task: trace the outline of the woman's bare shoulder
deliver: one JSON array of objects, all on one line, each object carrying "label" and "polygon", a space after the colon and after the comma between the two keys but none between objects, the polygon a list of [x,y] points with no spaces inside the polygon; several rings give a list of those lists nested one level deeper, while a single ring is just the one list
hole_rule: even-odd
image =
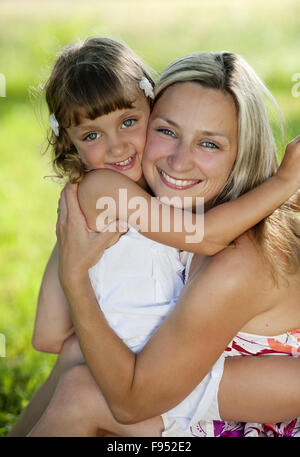
[{"label": "woman's bare shoulder", "polygon": [[[262,292],[272,288],[272,277],[266,265],[263,257],[252,233],[248,232],[239,237],[229,246],[222,251],[211,257],[207,265],[207,272],[212,279],[211,284],[216,283],[221,290],[228,290],[233,295],[244,297],[245,302],[256,307],[258,302],[257,298]],[[262,312],[258,308],[256,312]]]},{"label": "woman's bare shoulder", "polygon": [[240,236],[232,243],[223,250],[211,257],[210,263],[216,268],[226,268],[226,271],[233,272],[239,276],[247,276],[251,275],[255,272],[260,271],[263,267],[263,258],[258,246],[255,242],[253,234],[249,231]]},{"label": "woman's bare shoulder", "polygon": [[265,305],[259,300],[260,292],[265,286],[265,279],[262,273],[261,258],[256,252],[255,245],[247,233],[235,241],[234,246],[229,246],[222,251],[212,256],[205,260],[204,264],[197,266],[197,258],[194,258],[193,272],[187,283],[183,298],[189,297],[189,302],[196,321],[204,318],[203,316],[214,314],[215,319],[223,318],[227,315],[231,316],[232,331],[236,332],[257,315],[265,311]]}]

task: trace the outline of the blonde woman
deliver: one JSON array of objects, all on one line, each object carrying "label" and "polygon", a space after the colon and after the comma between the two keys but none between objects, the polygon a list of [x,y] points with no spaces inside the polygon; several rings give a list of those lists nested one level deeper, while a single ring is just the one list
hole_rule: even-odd
[{"label": "blonde woman", "polygon": [[[256,392],[251,379],[246,397],[244,388],[237,389],[236,378],[223,376],[217,397],[211,400],[212,411],[206,410],[203,417],[198,407],[196,416],[188,399],[193,399],[193,391],[225,350],[228,355],[241,355],[243,351],[237,349],[236,339],[247,335],[251,337],[246,349],[249,354],[260,354],[255,348],[260,344],[270,353],[298,353],[299,345],[296,329],[300,327],[300,313],[298,299],[300,290],[299,271],[300,254],[299,225],[295,210],[297,203],[290,203],[276,211],[250,232],[238,238],[235,243],[211,258],[189,254],[186,270],[186,284],[177,304],[141,352],[134,355],[112,331],[98,306],[88,276],[88,269],[99,259],[93,258],[90,239],[77,204],[75,187],[70,186],[64,191],[58,227],[60,250],[60,278],[69,303],[74,326],[85,359],[94,377],[84,365],[73,368],[60,383],[49,407],[31,434],[35,436],[47,434],[71,434],[84,427],[86,434],[98,434],[100,429],[120,435],[137,436],[143,434],[171,436],[215,435],[215,424],[206,420],[215,419],[269,422],[292,418],[300,409],[293,396],[299,391],[293,376],[283,371],[287,368],[296,375],[299,370],[297,360],[270,358],[244,361],[248,379],[259,367],[260,379],[256,381]],[[194,209],[196,197],[203,196],[206,209],[235,198],[256,186],[275,173],[278,166],[273,138],[262,95],[263,85],[243,59],[231,53],[201,53],[178,60],[163,73],[157,85],[155,105],[150,118],[146,148],[143,158],[143,170],[149,186],[157,197],[191,197]],[[79,187],[79,200],[91,229],[96,229],[96,201],[101,194],[116,197],[114,189],[126,188],[129,196],[146,197],[145,193],[126,178],[108,170],[97,170],[89,174]],[[280,377],[289,377],[289,391],[278,392]],[[180,190],[173,180],[190,182]],[[278,383],[270,384],[270,375],[276,373]],[[275,371],[274,360],[282,370]],[[105,407],[101,391],[109,407]],[[290,147],[299,144],[297,138]],[[244,375],[239,373],[239,384]]]}]

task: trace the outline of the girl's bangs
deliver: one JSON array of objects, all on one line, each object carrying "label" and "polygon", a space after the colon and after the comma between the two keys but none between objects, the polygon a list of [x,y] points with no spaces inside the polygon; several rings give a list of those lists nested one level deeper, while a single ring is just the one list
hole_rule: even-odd
[{"label": "girl's bangs", "polygon": [[77,72],[70,80],[68,86],[65,91],[65,112],[63,117],[67,123],[67,128],[71,125],[78,125],[81,121],[83,117],[88,118],[92,120],[100,116],[108,114],[117,110],[132,108],[136,97],[136,83],[132,81],[122,82],[117,76],[108,78],[107,75],[99,74],[93,69],[90,71]]}]

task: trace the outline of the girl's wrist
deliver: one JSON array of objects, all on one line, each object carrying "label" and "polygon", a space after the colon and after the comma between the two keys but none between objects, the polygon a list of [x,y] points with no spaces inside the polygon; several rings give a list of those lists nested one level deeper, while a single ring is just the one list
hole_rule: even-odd
[{"label": "girl's wrist", "polygon": [[287,194],[287,199],[294,194],[297,190],[297,182],[293,180],[281,173],[282,174],[278,173],[269,179],[279,183]]}]

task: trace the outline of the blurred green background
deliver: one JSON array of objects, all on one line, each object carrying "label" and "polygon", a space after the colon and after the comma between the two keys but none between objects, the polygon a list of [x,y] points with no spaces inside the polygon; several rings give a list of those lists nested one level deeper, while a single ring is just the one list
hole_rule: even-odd
[{"label": "blurred green background", "polygon": [[287,142],[299,133],[299,98],[292,95],[292,75],[300,72],[300,0],[258,0],[164,0],[56,1],[0,0],[0,71],[6,79],[6,97],[0,97],[0,197],[1,207],[0,240],[1,246],[0,269],[0,332],[6,337],[6,357],[0,357],[0,436],[5,436],[21,411],[53,366],[56,356],[39,353],[32,348],[31,341],[38,291],[44,267],[55,241],[56,208],[60,187],[50,179],[44,179],[51,171],[49,156],[44,154],[48,117],[43,103],[33,95],[34,90],[48,75],[53,61],[63,46],[72,41],[97,34],[109,36],[126,42],[158,72],[177,57],[200,50],[212,51],[227,50],[242,54],[261,76],[277,99],[287,123]]}]

